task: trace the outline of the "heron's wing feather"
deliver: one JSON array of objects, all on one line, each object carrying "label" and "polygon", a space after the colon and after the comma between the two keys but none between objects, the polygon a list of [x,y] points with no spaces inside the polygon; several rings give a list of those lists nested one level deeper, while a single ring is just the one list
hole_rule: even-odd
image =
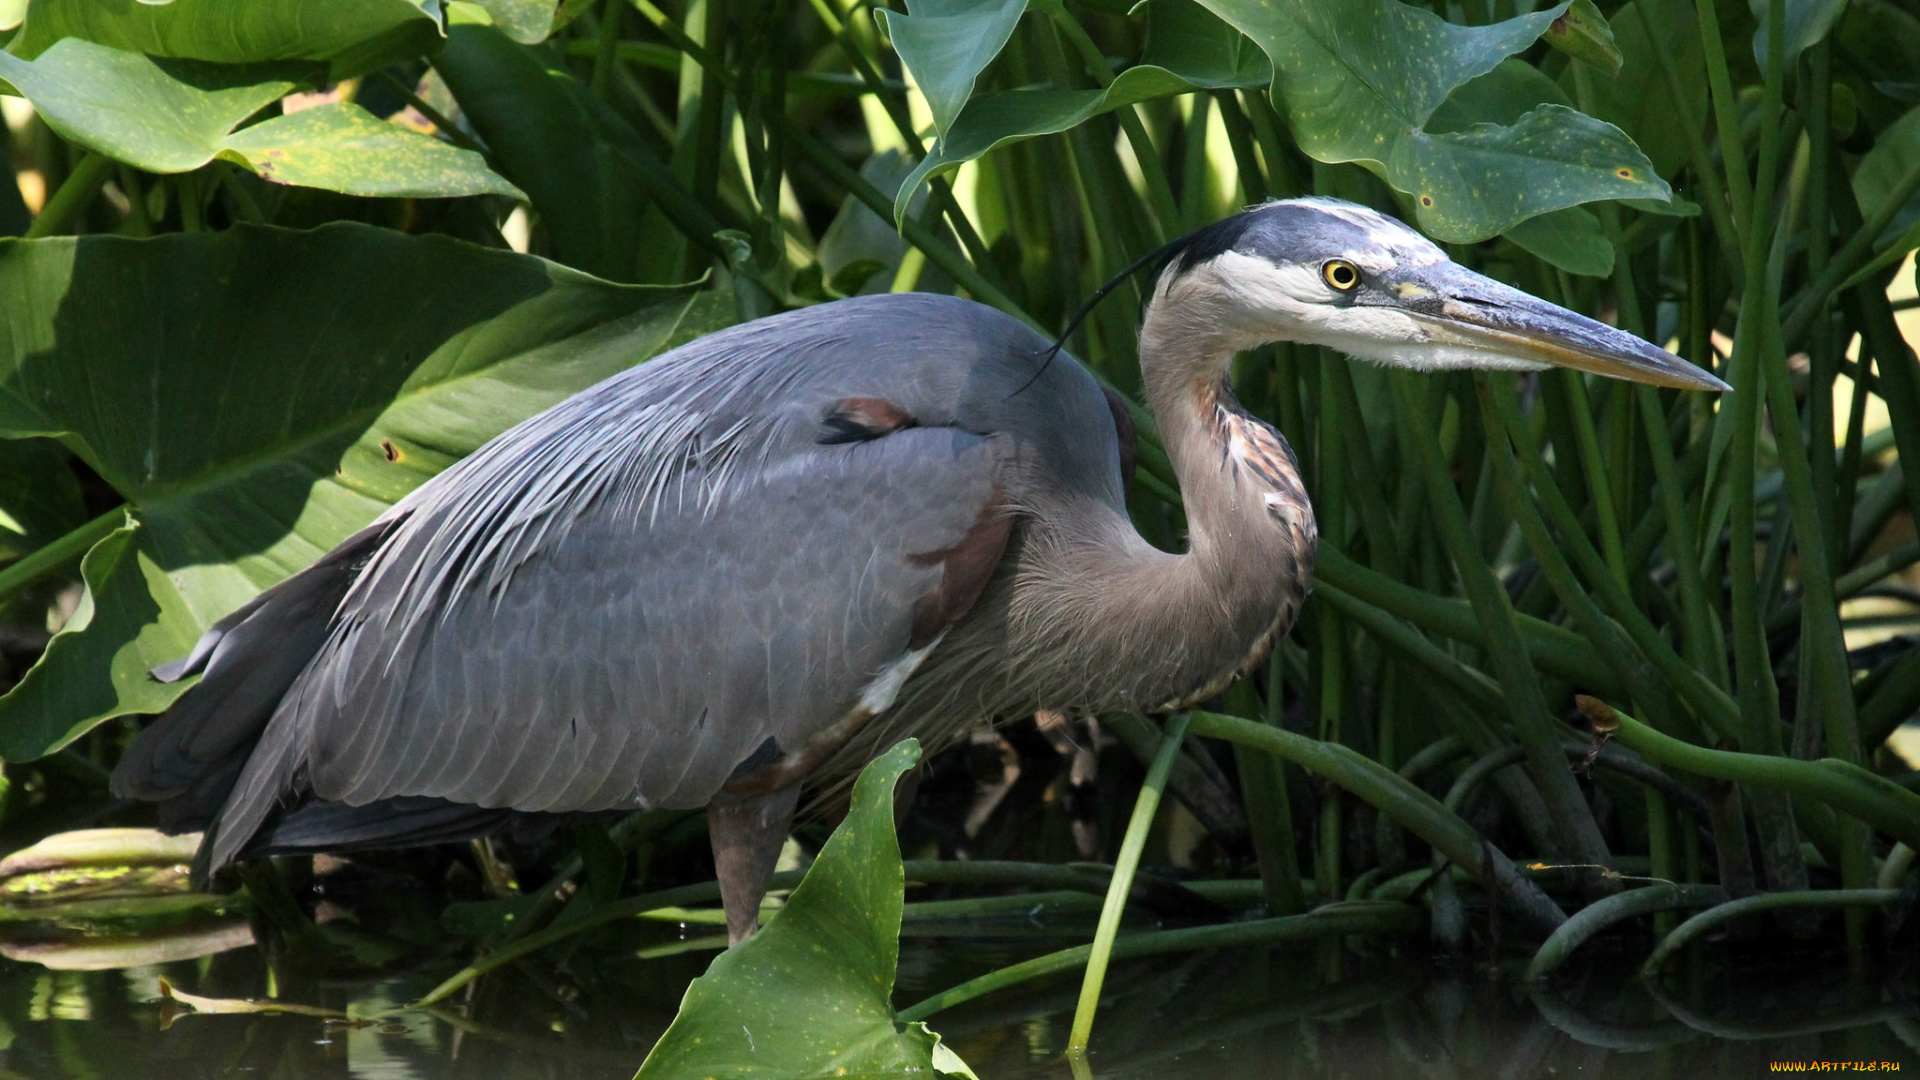
[{"label": "heron's wing feather", "polygon": [[968,379],[995,363],[1005,370],[977,393],[999,402],[1025,378],[1028,361],[971,325],[934,323],[896,348],[899,360],[856,352],[842,322],[812,321],[808,337],[767,335],[769,320],[700,343],[600,385],[490,443],[395,508],[398,522],[338,609],[324,643],[269,723],[223,811],[213,865],[225,863],[278,810],[308,798],[359,805],[410,795],[533,812],[703,804],[755,751],[793,749],[847,714],[915,644],[915,617],[930,596],[957,614],[942,592],[953,552],[1004,506],[1005,440],[953,414]]}]

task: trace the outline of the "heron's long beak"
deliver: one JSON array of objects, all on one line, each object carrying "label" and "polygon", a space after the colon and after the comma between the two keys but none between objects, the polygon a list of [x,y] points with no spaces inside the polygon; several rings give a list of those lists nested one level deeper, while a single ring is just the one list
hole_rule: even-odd
[{"label": "heron's long beak", "polygon": [[1669,387],[1723,391],[1732,389],[1719,378],[1646,341],[1453,264],[1445,263],[1423,269],[1394,288],[1407,309],[1447,343],[1532,362]]}]

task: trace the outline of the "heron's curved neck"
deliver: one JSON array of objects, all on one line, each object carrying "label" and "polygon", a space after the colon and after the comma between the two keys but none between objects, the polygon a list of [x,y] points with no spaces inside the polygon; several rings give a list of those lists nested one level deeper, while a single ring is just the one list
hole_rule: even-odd
[{"label": "heron's curved neck", "polygon": [[[1135,657],[1144,680],[1158,683],[1138,690],[1141,699],[1163,692],[1162,702],[1184,706],[1217,692],[1255,661],[1291,626],[1310,584],[1317,530],[1295,460],[1281,434],[1239,408],[1226,379],[1235,352],[1251,343],[1249,334],[1235,332],[1227,318],[1205,323],[1206,309],[1177,303],[1150,308],[1141,333],[1140,356],[1147,398],[1178,480],[1187,513],[1190,550],[1175,557],[1140,551],[1116,555],[1110,603],[1134,606],[1134,610],[1105,612],[1112,625],[1157,626],[1158,654]],[[1165,633],[1179,634],[1180,646],[1168,653]]]}]

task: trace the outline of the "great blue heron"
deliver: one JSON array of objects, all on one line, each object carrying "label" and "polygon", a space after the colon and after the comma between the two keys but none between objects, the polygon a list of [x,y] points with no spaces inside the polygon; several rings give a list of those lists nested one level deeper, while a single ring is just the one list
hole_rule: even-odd
[{"label": "great blue heron", "polygon": [[406,846],[461,839],[574,812],[705,806],[732,939],[748,935],[805,781],[843,775],[906,734],[937,744],[984,720],[1046,709],[1168,711],[1193,706],[1251,669],[1290,627],[1308,590],[1317,533],[1293,455],[1280,434],[1239,407],[1226,379],[1235,352],[1276,339],[1325,345],[1359,358],[1416,369],[1568,367],[1668,386],[1725,390],[1718,379],[1645,342],[1464,269],[1407,226],[1361,206],[1319,198],[1268,202],[1174,244],[1154,281],[1139,340],[1144,388],[1186,503],[1189,549],[1176,555],[1150,546],[1130,524],[1122,490],[1133,425],[1091,375],[1017,320],[977,303],[924,293],[862,297],[774,316],[716,333],[605,381],[507,431],[418,489],[322,559],[213,625],[189,656],[154,673],[201,680],[137,739],[114,774],[115,794],[158,800],[164,828],[205,830],[200,871],[267,854]]}]

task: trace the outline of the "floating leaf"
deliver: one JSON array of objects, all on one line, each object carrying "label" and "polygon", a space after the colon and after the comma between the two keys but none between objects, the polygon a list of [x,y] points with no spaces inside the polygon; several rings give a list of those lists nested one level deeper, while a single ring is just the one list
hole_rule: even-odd
[{"label": "floating leaf", "polygon": [[1572,0],[1567,9],[1551,23],[1543,38],[1552,48],[1609,74],[1615,74],[1621,69],[1623,59],[1609,24],[1592,0]]},{"label": "floating leaf", "polygon": [[147,669],[183,654],[210,623],[335,545],[414,487],[507,427],[602,379],[720,323],[719,312],[685,290],[612,285],[542,260],[453,241],[342,223],[303,233],[258,227],[139,240],[100,236],[0,243],[0,437],[57,435],[133,507],[134,520],[96,545],[81,564],[88,590],[80,610],[22,682],[0,701],[0,758],[23,761],[56,749],[106,717],[164,709],[185,687],[149,679]]},{"label": "floating leaf", "polygon": [[1320,161],[1362,163],[1414,198],[1419,225],[1442,241],[1465,242],[1483,239],[1537,214],[1604,198],[1666,198],[1670,191],[1632,141],[1613,126],[1560,106],[1540,106],[1510,126],[1485,124],[1437,136],[1424,127],[1452,91],[1534,42],[1567,8],[1567,4],[1487,26],[1454,26],[1426,10],[1387,0],[1203,0],[1203,5],[1259,44],[1275,65],[1274,92],[1302,149]]},{"label": "floating leaf", "polygon": [[437,49],[441,41],[438,20],[410,0],[175,0],[160,6],[139,0],[32,0],[24,25],[9,50],[24,59],[35,59],[64,38],[75,38],[147,55],[235,64],[269,61],[316,61],[326,64],[328,82],[350,77]]},{"label": "floating leaf", "polygon": [[977,78],[1005,46],[1027,5],[1027,0],[910,0],[907,14],[876,8],[875,16],[883,21],[894,47],[925,98],[943,142],[972,94]]},{"label": "floating leaf", "polygon": [[797,1077],[882,1076],[937,1073],[970,1077],[973,1073],[921,1023],[898,1023],[891,1005],[903,903],[904,876],[893,825],[893,791],[898,778],[920,760],[919,743],[908,739],[868,765],[855,783],[849,812],[778,915],[752,939],[724,953],[688,989],[677,1017],[644,1062],[635,1080],[700,1077],[716,1080],[790,1080]]},{"label": "floating leaf", "polygon": [[494,193],[519,196],[518,189],[491,172],[479,155],[379,120],[355,104],[339,103],[276,118],[236,131],[240,124],[300,84],[286,65],[236,66],[154,58],[77,39],[61,41],[32,62],[0,52],[0,74],[28,97],[55,132],[84,147],[155,173],[185,173],[219,157],[242,163],[269,180],[363,195],[436,197]]}]

